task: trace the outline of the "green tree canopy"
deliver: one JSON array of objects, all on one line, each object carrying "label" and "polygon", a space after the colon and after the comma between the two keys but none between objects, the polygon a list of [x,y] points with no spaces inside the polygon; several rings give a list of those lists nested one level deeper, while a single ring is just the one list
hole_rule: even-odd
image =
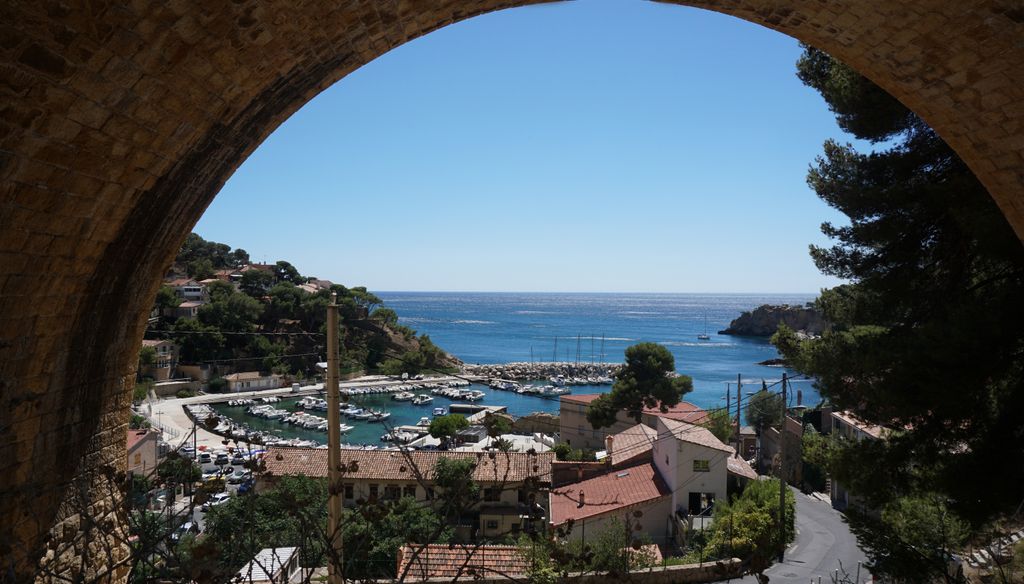
[{"label": "green tree canopy", "polygon": [[480,487],[473,479],[473,474],[477,464],[474,460],[466,458],[455,458],[440,457],[433,470],[433,481],[436,488],[439,505],[438,510],[441,516],[451,521],[456,520],[480,499]]},{"label": "green tree canopy", "polygon": [[767,390],[762,390],[749,397],[745,413],[745,417],[747,424],[756,428],[759,432],[770,427],[780,429],[783,417],[782,410],[783,404],[781,394],[777,394]]},{"label": "green tree canopy", "polygon": [[204,324],[194,319],[179,319],[174,325],[171,335],[175,342],[180,348],[180,361],[187,363],[197,363],[207,360],[213,360],[221,357],[225,346],[225,336],[221,334],[217,327]]},{"label": "green tree canopy", "polygon": [[463,415],[459,414],[447,414],[449,415],[435,417],[431,422],[429,428],[429,432],[432,437],[442,440],[442,444],[447,444],[456,437],[463,430],[469,427],[469,423]]},{"label": "green tree canopy", "polygon": [[212,302],[224,301],[229,297],[236,293],[235,288],[229,283],[221,280],[217,280],[207,285],[207,292],[209,296],[209,300]]},{"label": "green tree canopy", "polygon": [[155,364],[156,360],[156,351],[155,347],[147,346],[140,347],[138,363],[140,368],[144,368]]},{"label": "green tree canopy", "polygon": [[[1024,448],[1007,449],[1024,431],[1024,362],[1021,358],[1024,334],[1024,247],[983,186],[951,148],[920,119],[847,66],[810,47],[798,64],[800,78],[822,94],[844,127],[862,139],[890,141],[872,153],[860,153],[851,146],[829,141],[808,174],[808,182],[822,200],[848,217],[849,225],[823,224],[822,231],[834,241],[832,247],[811,247],[811,256],[821,271],[852,282],[823,293],[815,304],[834,328],[815,340],[798,340],[785,333],[776,340],[781,352],[800,371],[816,377],[820,393],[839,409],[852,409],[868,422],[901,430],[879,444],[860,445],[873,455],[858,472],[877,469],[884,459],[886,482],[877,481],[866,495],[896,499],[936,489],[956,502],[950,508],[977,525],[1018,505],[1024,477]],[[1000,476],[998,481],[962,480],[979,476]]]},{"label": "green tree canopy", "polygon": [[273,274],[259,269],[254,268],[245,270],[239,283],[239,290],[245,294],[254,298],[259,298],[263,296],[275,282],[275,278]]},{"label": "green tree canopy", "polygon": [[196,280],[203,280],[213,277],[215,268],[212,262],[209,258],[199,258],[188,263],[186,268],[188,276]]},{"label": "green tree canopy", "polygon": [[615,423],[619,411],[624,410],[639,423],[645,408],[660,408],[663,412],[678,404],[684,395],[693,390],[692,379],[688,376],[669,377],[676,372],[674,357],[665,347],[656,343],[640,343],[625,349],[625,366],[619,373],[611,391],[594,400],[587,410],[587,419],[594,428],[609,427]]},{"label": "green tree canopy", "polygon": [[278,282],[287,282],[293,284],[301,284],[306,282],[306,278],[301,275],[298,270],[290,263],[284,260],[276,262],[275,268],[275,277]]},{"label": "green tree canopy", "polygon": [[451,539],[452,531],[433,510],[410,497],[404,497],[391,504],[379,503],[368,509],[346,511],[343,520],[343,537],[345,557],[345,574],[347,578],[396,578],[397,554],[400,547],[407,544],[446,543]]},{"label": "green tree canopy", "polygon": [[734,438],[735,433],[734,420],[728,411],[723,409],[714,409],[709,411],[707,419],[702,425],[709,429],[720,441],[726,444],[730,443]]},{"label": "green tree canopy", "polygon": [[176,294],[173,288],[166,285],[162,285],[157,293],[155,304],[162,311],[165,309],[174,308],[181,304],[181,299]]}]

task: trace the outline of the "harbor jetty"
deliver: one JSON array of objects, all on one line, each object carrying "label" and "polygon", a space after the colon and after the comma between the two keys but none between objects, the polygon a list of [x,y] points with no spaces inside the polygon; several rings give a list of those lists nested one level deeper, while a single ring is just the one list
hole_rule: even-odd
[{"label": "harbor jetty", "polygon": [[611,384],[616,374],[624,365],[621,364],[569,362],[515,362],[500,364],[463,365],[463,373],[488,379],[497,379],[517,381],[525,381],[548,380],[561,378],[587,380],[587,384],[594,385]]}]

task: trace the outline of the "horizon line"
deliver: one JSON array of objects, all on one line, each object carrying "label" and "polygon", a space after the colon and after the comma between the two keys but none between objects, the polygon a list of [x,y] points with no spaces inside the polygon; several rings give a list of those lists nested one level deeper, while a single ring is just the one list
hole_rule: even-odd
[{"label": "horizon line", "polygon": [[452,293],[475,294],[633,294],[656,295],[736,295],[759,296],[771,295],[816,296],[821,294],[821,290],[814,292],[726,292],[722,291],[714,292],[662,292],[620,291],[548,291],[526,290],[371,290],[376,293]]}]

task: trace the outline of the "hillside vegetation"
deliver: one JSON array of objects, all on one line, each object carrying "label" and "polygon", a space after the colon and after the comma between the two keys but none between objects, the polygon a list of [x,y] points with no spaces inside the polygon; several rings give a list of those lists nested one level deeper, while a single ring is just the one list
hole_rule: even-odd
[{"label": "hillside vegetation", "polygon": [[[219,374],[253,370],[310,377],[316,373],[315,364],[326,360],[326,311],[332,293],[336,293],[339,306],[342,372],[363,371],[391,374],[416,373],[425,370],[456,368],[461,363],[432,343],[430,338],[398,323],[398,315],[364,287],[349,287],[304,276],[288,261],[279,261],[274,264],[251,264],[246,252],[190,234],[170,268],[156,299],[160,319],[152,321],[146,337],[171,339],[180,346],[180,363],[217,365]],[[182,277],[202,281],[209,296],[194,318],[173,318],[174,308],[182,303],[169,284]]]}]

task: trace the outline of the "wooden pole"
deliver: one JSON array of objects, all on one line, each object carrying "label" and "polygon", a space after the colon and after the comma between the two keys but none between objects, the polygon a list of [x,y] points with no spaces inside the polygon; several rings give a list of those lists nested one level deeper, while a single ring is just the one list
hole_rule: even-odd
[{"label": "wooden pole", "polygon": [[338,307],[336,301],[336,293],[332,293],[331,301],[327,314],[327,343],[328,347],[326,396],[328,407],[328,529],[329,546],[333,551],[328,567],[328,580],[330,584],[340,584],[344,583],[343,572],[343,551],[341,527],[342,513],[342,491],[340,461],[340,414],[339,391],[339,370]]},{"label": "wooden pole", "polygon": [[736,449],[741,458],[744,458],[744,454],[740,452],[741,444],[741,423],[740,419],[741,407],[741,374],[737,374],[736,404],[737,407],[736,412],[735,427],[736,443]]},{"label": "wooden pole", "polygon": [[787,391],[787,374],[783,371],[782,380],[782,403],[781,407],[782,419],[780,430],[779,455],[780,459],[779,470],[780,487],[779,518],[779,545],[778,560],[780,563],[784,560],[784,556],[786,545],[786,492],[787,486],[785,472],[785,438],[787,422],[786,417]]}]

